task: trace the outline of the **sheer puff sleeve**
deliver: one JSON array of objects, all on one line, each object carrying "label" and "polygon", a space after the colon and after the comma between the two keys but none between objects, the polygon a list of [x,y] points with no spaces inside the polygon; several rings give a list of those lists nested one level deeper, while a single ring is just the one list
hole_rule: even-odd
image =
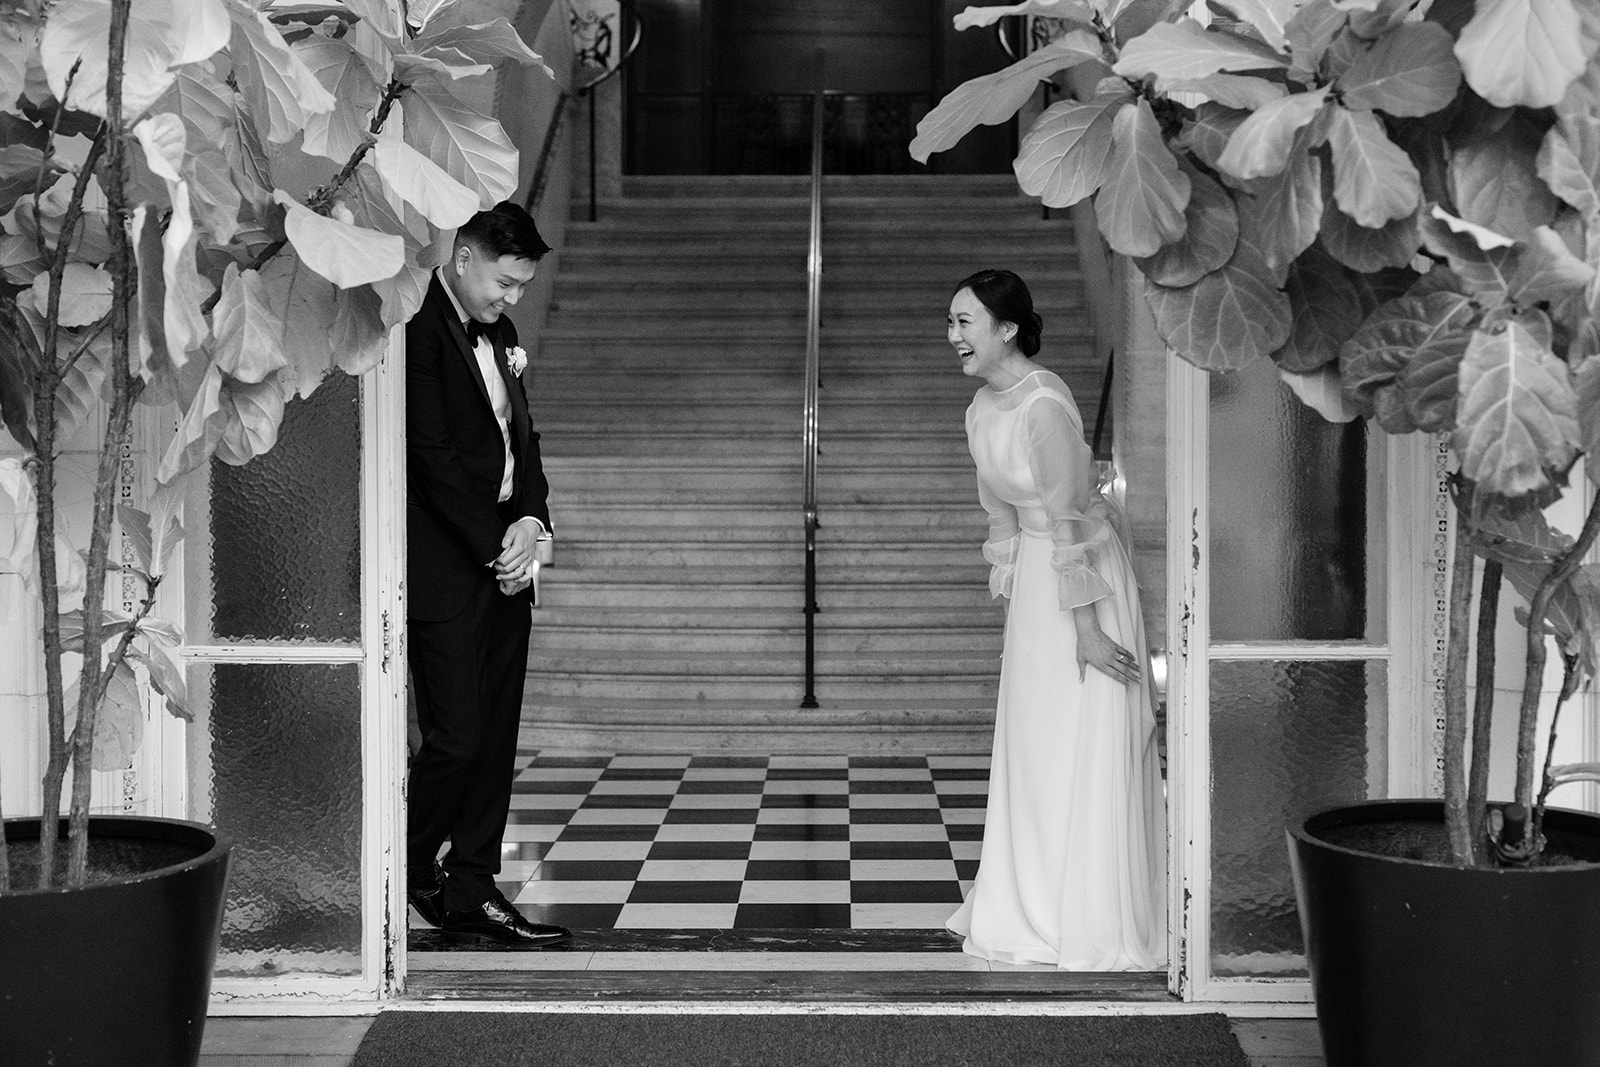
[{"label": "sheer puff sleeve", "polygon": [[1075,413],[1063,399],[1044,391],[1028,403],[1024,423],[1028,437],[1030,468],[1048,520],[1053,547],[1051,563],[1059,576],[1059,606],[1064,611],[1095,602],[1112,594],[1111,588],[1095,570],[1096,554],[1111,534],[1106,505],[1094,483],[1092,456],[1083,436]]}]

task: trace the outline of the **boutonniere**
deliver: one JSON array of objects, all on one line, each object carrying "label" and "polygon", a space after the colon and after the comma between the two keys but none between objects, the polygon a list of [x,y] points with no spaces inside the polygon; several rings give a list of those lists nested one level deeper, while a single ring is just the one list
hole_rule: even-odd
[{"label": "boutonniere", "polygon": [[509,370],[513,376],[520,377],[527,365],[528,360],[525,350],[520,346],[509,346],[506,350],[506,356]]}]

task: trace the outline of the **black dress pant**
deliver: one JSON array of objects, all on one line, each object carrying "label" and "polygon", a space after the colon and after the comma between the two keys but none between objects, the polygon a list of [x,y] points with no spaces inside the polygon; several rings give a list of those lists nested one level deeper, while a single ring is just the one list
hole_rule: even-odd
[{"label": "black dress pant", "polygon": [[422,744],[411,760],[408,784],[408,861],[411,880],[427,870],[446,840],[451,846],[442,861],[447,877],[443,907],[449,911],[475,908],[494,894],[512,787],[531,622],[528,600],[501,594],[489,568],[485,568],[461,614],[444,621],[408,621],[408,655]]}]

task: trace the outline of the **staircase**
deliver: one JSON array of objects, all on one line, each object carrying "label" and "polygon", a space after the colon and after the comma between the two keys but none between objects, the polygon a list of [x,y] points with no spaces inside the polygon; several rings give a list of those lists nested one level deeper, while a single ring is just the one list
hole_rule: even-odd
[{"label": "staircase", "polygon": [[558,565],[545,573],[525,694],[524,735],[543,748],[889,752],[983,750],[989,742],[1004,614],[989,596],[980,548],[985,529],[964,436],[963,412],[979,382],[964,377],[943,332],[951,285],[981,266],[1010,266],[1028,280],[1046,322],[1044,365],[1064,375],[1092,423],[1103,368],[1092,365],[1068,220],[1045,220],[1009,177],[829,178],[825,184],[823,267],[815,709],[799,708],[804,691],[804,535],[801,494],[808,187],[802,178],[627,178],[622,199],[600,205],[600,222],[569,222],[530,393],[552,491]]}]

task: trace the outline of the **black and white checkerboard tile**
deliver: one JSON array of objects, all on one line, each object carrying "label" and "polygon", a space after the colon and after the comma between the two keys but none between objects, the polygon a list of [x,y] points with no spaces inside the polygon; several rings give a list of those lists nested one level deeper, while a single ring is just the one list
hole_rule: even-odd
[{"label": "black and white checkerboard tile", "polygon": [[581,930],[940,929],[972,883],[979,857],[988,771],[987,756],[758,756],[619,754],[561,755],[532,752],[515,785],[500,887],[529,917]]}]

